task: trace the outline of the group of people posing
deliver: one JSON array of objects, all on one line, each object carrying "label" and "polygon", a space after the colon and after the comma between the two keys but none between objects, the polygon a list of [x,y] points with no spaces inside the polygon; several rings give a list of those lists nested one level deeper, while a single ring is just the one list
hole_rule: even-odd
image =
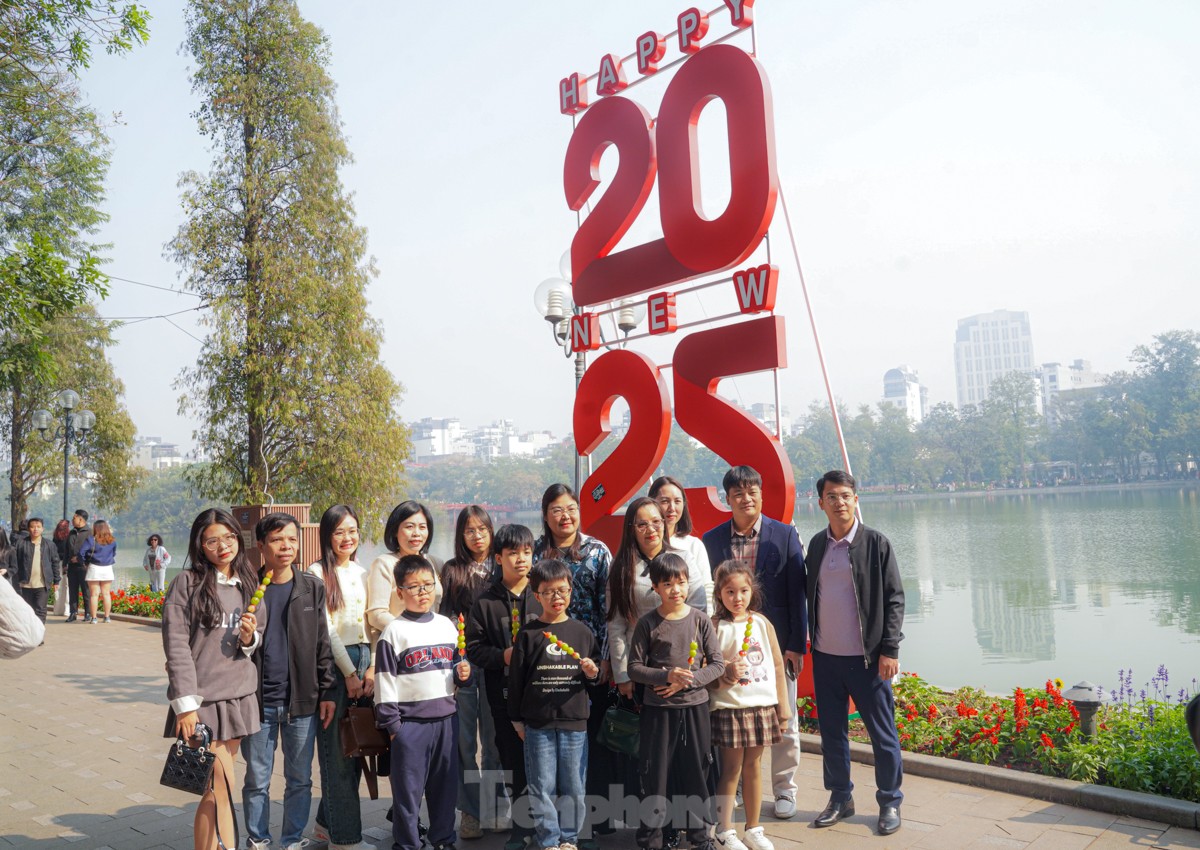
[{"label": "group of people posing", "polygon": [[[581,531],[579,501],[569,486],[554,484],[543,494],[541,536],[518,524],[495,528],[485,509],[470,505],[457,516],[453,558],[443,564],[429,554],[434,518],[425,506],[410,500],[394,508],[383,531],[387,552],[365,569],[356,563],[360,529],[353,509],[334,505],[320,520],[321,559],[303,571],[292,567],[299,550],[299,524],[289,514],[268,513],[253,530],[264,569],[251,568],[237,521],[221,509],[203,512],[192,525],[187,569],[168,587],[163,620],[171,705],[165,735],[191,738],[203,722],[219,758],[212,788],[196,810],[196,847],[234,847],[233,762],[239,748],[247,762],[242,794],[250,850],[270,847],[269,786],[278,741],[283,741],[285,785],[280,846],[374,849],[363,840],[359,799],[360,761],[344,757],[337,724],[352,700],[373,700],[377,725],[389,735],[394,850],[416,850],[426,839],[439,850],[492,829],[509,829],[505,850],[589,850],[620,821],[637,828],[637,845],[655,850],[677,845],[682,834],[692,846],[725,850],[774,850],[760,822],[762,757],[769,752],[774,816],[794,817],[799,746],[795,680],[810,656],[829,802],[813,823],[823,828],[853,815],[847,712],[852,698],[874,744],[880,834],[900,828],[901,766],[890,681],[897,674],[904,601],[898,567],[888,539],[858,522],[855,479],[840,470],[825,474],[816,487],[829,525],[811,540],[807,559],[795,528],[762,515],[762,479],[752,468],[731,468],[722,480],[732,518],[697,536],[680,482],[665,476],[627,507],[617,553]],[[608,714],[617,704],[638,711],[637,756],[624,757],[598,742]],[[321,770],[322,796],[312,837],[306,837],[314,747]],[[742,836],[733,823],[737,807],[745,808]],[[424,796],[429,828],[418,822]]]}]

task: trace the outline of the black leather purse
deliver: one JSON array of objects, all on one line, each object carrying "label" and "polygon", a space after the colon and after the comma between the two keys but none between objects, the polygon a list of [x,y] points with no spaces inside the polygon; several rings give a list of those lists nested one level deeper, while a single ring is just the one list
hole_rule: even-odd
[{"label": "black leather purse", "polygon": [[162,785],[198,795],[204,795],[212,786],[216,755],[211,749],[211,732],[205,724],[197,724],[192,741],[199,740],[200,745],[196,747],[190,746],[183,738],[179,738],[169,751],[160,780]]},{"label": "black leather purse", "polygon": [[597,741],[613,752],[630,757],[637,758],[639,753],[640,737],[640,717],[637,704],[620,696],[617,702],[606,710],[603,723],[597,736]]}]

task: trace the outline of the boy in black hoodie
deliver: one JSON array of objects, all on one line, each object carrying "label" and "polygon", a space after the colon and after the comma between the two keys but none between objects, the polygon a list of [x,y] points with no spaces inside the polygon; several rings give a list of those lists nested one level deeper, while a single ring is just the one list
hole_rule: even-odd
[{"label": "boy in black hoodie", "polygon": [[501,527],[493,538],[493,552],[501,567],[501,574],[477,599],[467,620],[465,631],[469,661],[484,671],[484,684],[494,722],[497,748],[503,769],[512,775],[510,789],[513,802],[513,827],[504,850],[522,850],[532,833],[526,786],[526,776],[523,743],[508,716],[508,680],[514,645],[523,624],[542,616],[542,607],[529,587],[528,576],[532,563],[534,537],[526,526],[509,524]]},{"label": "boy in black hoodie", "polygon": [[587,769],[587,723],[590,712],[585,682],[593,685],[599,677],[599,647],[589,626],[567,616],[572,588],[571,568],[557,559],[540,560],[530,573],[530,585],[543,608],[542,617],[525,625],[518,636],[511,662],[508,712],[526,748],[529,793],[538,844],[542,849],[576,850],[585,811],[585,780]]}]

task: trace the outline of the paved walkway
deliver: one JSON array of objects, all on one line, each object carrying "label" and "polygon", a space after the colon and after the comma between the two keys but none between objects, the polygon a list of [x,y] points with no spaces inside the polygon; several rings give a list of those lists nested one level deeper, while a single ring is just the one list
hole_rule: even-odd
[{"label": "paved walkway", "polygon": [[[68,624],[51,615],[44,647],[17,661],[0,661],[0,847],[135,850],[190,849],[195,797],[159,786],[158,781],[168,742],[159,736],[165,719],[165,676],[159,629],[121,622],[105,625]],[[801,765],[799,815],[792,821],[763,820],[778,850],[817,845],[826,848],[1048,848],[1070,850],[1141,847],[1200,848],[1200,832],[914,776],[905,779],[904,829],[887,838],[873,835],[874,810],[871,768],[854,764],[861,815],[828,830],[813,830],[807,822],[825,803],[817,757],[806,755]],[[386,814],[390,795],[383,785],[380,800],[363,802],[367,839],[385,850],[391,846]],[[502,837],[490,835],[481,841],[460,842],[461,850],[500,850]],[[605,850],[635,848],[631,831],[603,840]],[[277,827],[283,783],[278,760],[273,796]]]}]

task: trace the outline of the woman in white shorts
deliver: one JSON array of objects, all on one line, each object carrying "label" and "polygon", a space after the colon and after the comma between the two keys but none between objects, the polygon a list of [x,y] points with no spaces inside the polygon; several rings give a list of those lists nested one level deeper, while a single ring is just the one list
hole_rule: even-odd
[{"label": "woman in white shorts", "polygon": [[111,585],[114,578],[114,570],[116,551],[116,544],[108,523],[103,520],[97,520],[93,525],[93,535],[86,540],[80,551],[80,558],[87,566],[86,580],[89,590],[92,615],[89,622],[98,623],[98,598],[102,596],[104,604],[104,623],[111,623]]}]

